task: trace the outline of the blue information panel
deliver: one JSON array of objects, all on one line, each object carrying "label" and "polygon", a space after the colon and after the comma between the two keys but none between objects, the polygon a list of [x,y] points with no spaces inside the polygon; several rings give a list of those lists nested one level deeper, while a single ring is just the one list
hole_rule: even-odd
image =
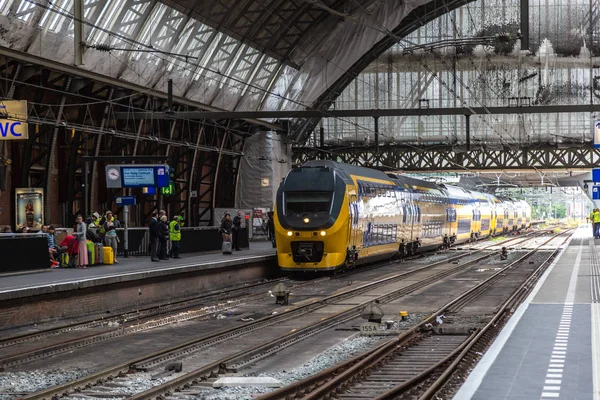
[{"label": "blue information panel", "polygon": [[592,179],[595,184],[597,182],[600,183],[600,169],[594,168],[596,169],[592,169]]},{"label": "blue information panel", "polygon": [[131,205],[135,205],[137,204],[135,196],[122,196],[116,198],[116,204],[119,206]]},{"label": "blue information panel", "polygon": [[125,188],[129,187],[136,188],[144,188],[149,187],[158,188],[169,187],[170,183],[170,169],[169,165],[165,164],[156,165],[152,164],[122,165],[113,165],[105,165],[107,188]]},{"label": "blue information panel", "polygon": [[593,186],[592,191],[592,199],[595,200],[600,200],[600,186]]},{"label": "blue information panel", "polygon": [[155,186],[155,177],[154,168],[140,167],[121,167],[122,179],[122,183],[123,187],[142,187]]}]

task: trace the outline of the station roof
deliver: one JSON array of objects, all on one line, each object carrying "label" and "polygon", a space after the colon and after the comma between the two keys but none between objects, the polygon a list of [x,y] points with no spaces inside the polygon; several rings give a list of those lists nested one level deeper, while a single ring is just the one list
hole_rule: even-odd
[{"label": "station roof", "polygon": [[[302,109],[315,106],[330,98],[335,98],[352,79],[374,59],[395,43],[399,28],[417,29],[422,23],[468,2],[468,0],[148,0],[84,0],[84,42],[86,46],[83,65],[76,67],[152,88],[166,92],[166,82],[170,77],[174,82],[174,95],[183,97],[211,110],[261,110]],[[3,28],[0,45],[12,50],[71,65],[73,61],[74,2],[69,0],[43,1],[17,0],[0,0],[0,24]]]}]

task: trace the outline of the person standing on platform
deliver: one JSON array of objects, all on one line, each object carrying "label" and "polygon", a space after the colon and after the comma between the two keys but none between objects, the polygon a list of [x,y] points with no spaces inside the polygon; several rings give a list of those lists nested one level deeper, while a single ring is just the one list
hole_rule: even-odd
[{"label": "person standing on platform", "polygon": [[599,233],[600,225],[600,211],[599,209],[595,209],[593,215],[594,239],[595,238],[600,238],[600,231]]},{"label": "person standing on platform", "polygon": [[160,244],[158,258],[159,256],[159,260],[166,260],[170,258],[167,253],[167,245],[170,235],[169,231],[169,227],[167,215],[162,215],[159,222],[160,224],[160,231],[159,240]]},{"label": "person standing on platform", "polygon": [[181,237],[181,233],[180,216],[175,215],[169,225],[169,232],[171,243],[171,256],[176,259],[180,259],[179,253]]},{"label": "person standing on platform", "polygon": [[226,213],[221,223],[220,231],[221,231],[223,241],[226,242],[230,242],[232,239],[231,235],[232,233],[232,222],[229,213]]},{"label": "person standing on platform", "polygon": [[150,246],[151,257],[151,261],[155,262],[159,262],[158,256],[159,238],[159,233],[161,230],[160,223],[157,218],[158,213],[155,211],[152,212],[152,217],[149,224]]},{"label": "person standing on platform", "polygon": [[271,242],[273,248],[276,248],[275,238],[274,221],[274,211],[269,211],[268,214],[267,228],[268,238]]},{"label": "person standing on platform", "polygon": [[239,247],[239,235],[241,231],[242,211],[238,209],[237,215],[233,218],[232,227],[232,249],[238,251],[242,250]]},{"label": "person standing on platform", "polygon": [[106,220],[104,223],[105,238],[105,242],[106,246],[111,247],[113,250],[114,264],[119,264],[116,258],[118,245],[119,240],[117,235],[116,228],[120,227],[119,221],[114,218],[112,212],[108,211],[106,214]]},{"label": "person standing on platform", "polygon": [[81,214],[78,214],[76,218],[77,226],[76,236],[78,244],[78,267],[83,268],[87,268],[88,262],[88,251],[86,243],[87,238],[86,237],[86,225]]}]

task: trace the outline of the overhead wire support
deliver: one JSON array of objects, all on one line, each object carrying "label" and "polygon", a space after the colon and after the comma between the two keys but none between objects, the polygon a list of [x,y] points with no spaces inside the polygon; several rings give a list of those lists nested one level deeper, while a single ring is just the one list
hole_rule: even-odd
[{"label": "overhead wire support", "polygon": [[198,59],[198,57],[183,54],[168,52],[153,48],[146,49],[118,47],[114,47],[108,44],[103,44],[91,45],[86,43],[83,45],[87,48],[94,49],[103,52],[120,51],[129,52],[152,53],[156,53],[171,56],[185,58],[186,62],[192,59]]}]

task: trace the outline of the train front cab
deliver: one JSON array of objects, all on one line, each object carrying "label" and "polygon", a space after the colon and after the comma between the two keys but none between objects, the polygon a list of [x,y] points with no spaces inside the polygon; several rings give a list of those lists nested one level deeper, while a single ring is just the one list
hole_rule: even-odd
[{"label": "train front cab", "polygon": [[289,271],[305,271],[332,270],[344,264],[347,254],[347,244],[350,219],[350,213],[345,184],[341,178],[336,177],[333,169],[325,167],[310,167],[292,170],[281,185],[277,194],[274,217],[278,264],[281,269]]}]

